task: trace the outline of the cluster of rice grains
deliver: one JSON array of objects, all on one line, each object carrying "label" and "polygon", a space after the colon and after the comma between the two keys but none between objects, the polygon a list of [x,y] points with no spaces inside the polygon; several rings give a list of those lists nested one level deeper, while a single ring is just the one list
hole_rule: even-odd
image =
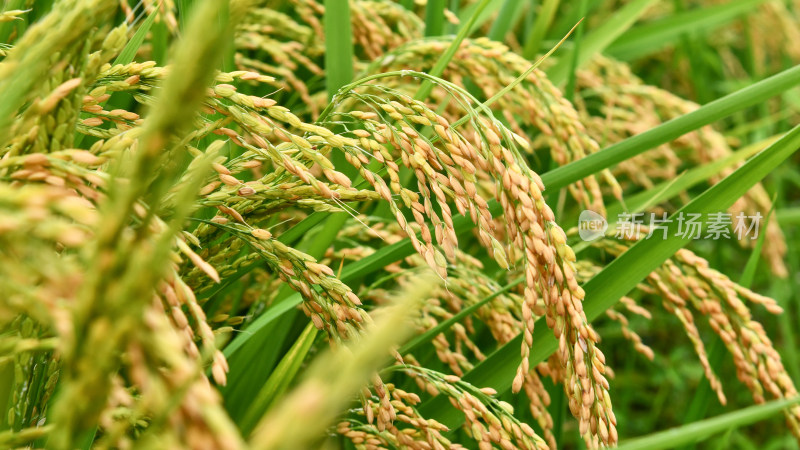
[{"label": "cluster of rice grains", "polygon": [[[760,323],[754,320],[748,304],[759,305],[772,314],[780,314],[784,310],[772,299],[758,294],[732,281],[726,276],[709,267],[708,262],[687,249],[681,249],[658,269],[653,272],[638,286],[638,290],[662,301],[663,308],[680,321],[700,360],[706,377],[721,403],[726,404],[723,384],[711,368],[706,350],[695,320],[698,315],[706,320],[708,325],[721,339],[733,358],[739,380],[749,388],[756,403],[765,403],[767,395],[776,398],[790,398],[797,395],[797,391],[776,350]],[[616,257],[625,252],[630,243],[603,239],[592,244]],[[800,437],[800,406],[786,411],[787,423],[794,434]],[[643,344],[635,332],[628,330],[623,334],[633,343],[636,350],[652,360],[653,351]],[[628,297],[623,304],[629,312],[650,318],[650,313]],[[621,313],[611,310],[609,315],[612,319],[619,320],[625,328],[627,323]],[[582,279],[595,271],[590,267],[581,266]]]},{"label": "cluster of rice grains", "polygon": [[[456,128],[423,103],[382,85],[364,84],[344,92],[333,101],[347,105],[346,112],[331,113],[338,121],[364,127],[351,133],[358,136],[358,145],[344,147],[348,160],[389,204],[400,226],[406,231],[418,253],[445,278],[447,261],[455,258],[457,242],[450,204],[454,203],[459,213],[470,216],[477,227],[477,237],[502,269],[519,264],[526,280],[521,305],[523,339],[522,360],[513,384],[514,391],[520,391],[530,370],[528,363],[534,320],[543,314],[560,341],[560,355],[565,366],[566,386],[574,415],[581,420],[581,433],[589,440],[608,444],[616,441],[615,419],[611,411],[602,353],[595,347],[598,337],[587,322],[582,309],[583,292],[575,279],[574,254],[566,244],[565,233],[555,224],[552,211],[543,201],[541,179],[527,167],[517,147],[526,141],[514,135],[493,118],[484,116],[474,109],[475,101],[463,89],[440,81],[439,86],[447,90],[470,117],[469,127]],[[404,166],[414,170],[419,194],[403,186],[399,168],[388,148],[397,151]],[[368,168],[370,160],[367,151],[384,166],[390,185]],[[494,221],[488,204],[491,197],[498,201],[504,214],[502,223]],[[412,212],[415,224],[410,224],[400,210],[401,205]],[[415,126],[431,127],[430,137],[415,130]],[[422,74],[406,71],[400,75],[427,78]],[[373,77],[381,81],[396,74],[385,74]],[[353,110],[359,104],[370,112]],[[433,234],[429,230],[428,220],[433,225]],[[415,237],[418,229],[422,240]]]},{"label": "cluster of rice grains", "polygon": [[[314,0],[290,0],[285,10],[276,9],[274,4],[266,4],[253,8],[242,23],[238,24],[236,64],[240,69],[256,71],[276,77],[270,84],[291,94],[284,97],[284,106],[289,106],[296,113],[315,118],[327,103],[324,83],[319,80],[325,75],[321,67],[324,54],[324,31],[322,25],[324,10],[322,3]],[[370,61],[411,39],[421,37],[422,21],[396,2],[361,0],[351,3],[352,32],[356,50],[354,64],[363,67],[362,61]],[[293,101],[296,95],[302,102]]]},{"label": "cluster of rice grains", "polygon": [[[502,448],[507,449],[548,449],[546,442],[538,436],[529,425],[518,420],[511,405],[494,397],[497,393],[493,388],[478,389],[453,375],[447,375],[415,365],[404,365],[403,369],[406,374],[413,377],[422,389],[432,395],[445,395],[453,406],[465,414],[465,429],[469,436],[477,441],[480,449]],[[389,424],[387,428],[376,427],[353,420],[340,422],[336,431],[351,439],[356,444],[364,444],[368,447],[377,448],[388,446],[397,446],[407,448],[470,448],[449,441],[442,434],[448,428],[435,420],[422,418],[415,407],[421,400],[416,394],[403,391],[390,384],[385,387],[391,390],[393,399],[391,407],[395,412],[394,420],[399,423],[411,425],[412,428],[398,429],[395,424]],[[378,409],[381,405],[372,405],[372,409]],[[367,409],[368,420],[372,413]]]},{"label": "cluster of rice grains", "polygon": [[[437,357],[455,376],[434,375],[429,369],[422,369],[414,354],[420,349],[411,349],[409,354],[403,354],[406,369],[410,364],[414,370],[409,372],[423,391],[434,395],[440,393],[439,382],[449,380],[456,381],[485,357],[480,345],[473,340],[477,330],[476,321],[486,326],[497,344],[504,345],[524,331],[525,324],[522,309],[525,277],[516,270],[508,273],[508,279],[515,278],[523,291],[506,290],[484,272],[484,265],[477,259],[457,249],[456,257],[448,272],[447,286],[434,290],[422,310],[422,314],[417,324],[420,333],[431,329],[467,308],[482,304],[471,317],[467,317],[451,326],[452,338],[446,333],[439,334],[431,341]],[[556,442],[552,432],[553,420],[546,407],[550,404],[550,397],[541,380],[540,376],[551,376],[556,381],[560,381],[566,372],[559,355],[555,354],[549,363],[541,364],[525,373],[522,382],[522,389],[530,401],[529,406],[531,413],[544,433],[543,438],[551,448],[555,448]],[[415,270],[397,267],[388,269],[395,277],[400,287],[409,288]],[[380,303],[387,294],[380,288],[380,280],[365,290],[363,295],[365,299]],[[451,393],[453,388],[449,386],[445,392],[451,399],[451,403],[461,410],[464,404]],[[419,267],[426,264],[420,256],[413,256],[407,261],[410,267]],[[484,425],[471,420],[468,429]],[[468,420],[474,416],[466,414]]]},{"label": "cluster of rice grains", "polygon": [[[572,105],[546,77],[542,71],[534,70],[522,83],[516,84],[508,94],[498,98],[491,108],[501,114],[515,133],[533,144],[525,150],[549,149],[553,162],[560,166],[581,158],[600,149],[597,142],[589,135]],[[510,51],[503,45],[485,38],[465,40],[441,76],[459,86],[465,86],[469,83],[478,87],[485,98],[489,98],[511,83],[530,67],[530,62]],[[426,39],[412,41],[386,54],[368,67],[368,72],[407,69],[426,71],[431,69],[440,55],[450,45],[447,39]],[[583,206],[601,213],[605,211],[602,195],[610,194],[617,198],[621,197],[621,189],[609,170],[603,170],[599,175],[606,187],[605,193],[597,176],[591,175],[569,186],[570,194]],[[460,104],[448,100],[448,93],[442,89],[434,89],[431,101],[448,106],[443,115],[453,120],[460,118]],[[401,79],[386,83],[401,89],[410,87]],[[542,155],[537,155],[528,163],[535,167],[541,165]]]}]

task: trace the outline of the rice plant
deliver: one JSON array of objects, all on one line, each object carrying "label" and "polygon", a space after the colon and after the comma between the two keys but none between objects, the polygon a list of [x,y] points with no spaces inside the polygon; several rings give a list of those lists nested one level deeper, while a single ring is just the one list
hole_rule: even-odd
[{"label": "rice plant", "polygon": [[791,1],[589,1],[198,0],[4,0],[0,20],[0,448],[304,449],[453,448],[788,448],[800,442],[797,276],[799,149],[800,3]]}]

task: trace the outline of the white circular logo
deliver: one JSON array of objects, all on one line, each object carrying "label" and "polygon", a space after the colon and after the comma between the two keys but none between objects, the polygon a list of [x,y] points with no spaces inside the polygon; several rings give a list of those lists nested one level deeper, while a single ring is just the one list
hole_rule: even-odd
[{"label": "white circular logo", "polygon": [[585,241],[592,241],[603,237],[608,227],[608,224],[606,218],[596,212],[589,210],[583,210],[579,217],[579,236]]}]

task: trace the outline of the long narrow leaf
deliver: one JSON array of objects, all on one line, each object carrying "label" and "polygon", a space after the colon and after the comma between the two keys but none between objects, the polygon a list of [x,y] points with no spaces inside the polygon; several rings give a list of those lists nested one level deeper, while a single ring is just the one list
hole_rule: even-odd
[{"label": "long narrow leaf", "polygon": [[520,0],[505,0],[497,18],[490,29],[488,36],[490,39],[502,42],[507,33],[511,30],[515,23],[520,17],[521,8],[524,4],[524,2]]},{"label": "long narrow leaf", "polygon": [[158,14],[157,11],[153,11],[140,26],[132,37],[125,46],[122,51],[114,61],[114,65],[131,63],[134,59],[136,54],[144,41],[145,38],[156,18]]},{"label": "long narrow leaf", "polygon": [[558,189],[646,151],[673,140],[683,135],[780,94],[800,84],[800,65],[792,68],[707,104],[694,111],[669,121],[659,126],[610,146],[598,152],[544,174],[542,179],[547,189]]},{"label": "long narrow leaf", "polygon": [[539,51],[543,39],[551,24],[556,11],[561,0],[544,0],[538,11],[535,21],[528,33],[522,55],[527,59],[533,59]]},{"label": "long narrow leaf", "polygon": [[255,397],[246,412],[239,426],[244,435],[248,435],[253,429],[256,424],[277,398],[283,394],[291,382],[296,376],[317,335],[317,330],[311,322],[306,328],[283,358],[276,368],[270,375],[267,381]]},{"label": "long narrow leaf", "polygon": [[439,334],[447,331],[451,326],[467,317],[492,300],[509,291],[514,287],[524,282],[524,277],[520,277],[498,290],[487,296],[470,306],[461,310],[456,314],[446,320],[439,323],[434,327],[424,333],[416,336],[403,346],[398,352],[404,354],[412,352],[418,347],[429,342]]},{"label": "long narrow leaf", "polygon": [[582,22],[585,17],[587,9],[587,0],[580,0],[579,7],[579,14],[581,23],[577,28],[576,35],[574,41],[574,45],[571,51],[561,61],[563,62],[568,61],[567,83],[564,92],[564,96],[568,101],[573,102],[577,80],[576,76],[579,63],[579,57],[581,53],[581,45],[583,38],[585,24]]},{"label": "long narrow leaf", "polygon": [[426,5],[425,16],[425,36],[439,36],[443,34],[445,22],[444,11],[446,4],[444,0],[429,0]]},{"label": "long narrow leaf", "polygon": [[747,407],[740,410],[654,434],[622,443],[618,448],[622,450],[656,450],[676,447],[700,441],[720,432],[755,423],[770,417],[793,405],[800,403],[800,396],[795,398],[772,401],[764,404]]},{"label": "long narrow leaf", "polygon": [[[434,77],[440,77],[460,46],[463,41],[467,36],[470,29],[475,23],[480,15],[490,2],[492,0],[482,0],[477,5],[476,9],[466,24],[462,25],[456,36],[434,66],[428,73]],[[434,85],[430,80],[425,80],[414,97],[417,100],[425,100],[430,94]]]},{"label": "long narrow leaf", "polygon": [[348,0],[325,0],[324,24],[325,34],[325,55],[326,85],[329,97],[333,97],[340,87],[352,81],[353,75],[353,54],[352,31],[349,4]]},{"label": "long narrow leaf", "polygon": [[631,27],[641,15],[645,13],[649,7],[657,2],[654,0],[634,0],[623,7],[599,27],[585,36],[583,40],[584,44],[578,49],[574,49],[567,55],[561,58],[557,64],[547,71],[549,79],[558,86],[568,79],[572,62],[572,52],[577,51],[575,66],[579,68],[589,61],[593,55],[601,52],[616,39]]},{"label": "long narrow leaf", "polygon": [[723,4],[679,13],[658,21],[638,26],[621,36],[608,47],[608,53],[618,58],[627,60],[639,57],[658,50],[674,42],[687,32],[700,30],[707,31],[726,24],[765,2],[767,0],[735,0]]},{"label": "long narrow leaf", "polygon": [[[483,6],[479,3],[473,3],[466,6],[458,12],[458,18],[461,23],[465,23],[470,22],[468,29],[466,31],[468,36],[475,32],[487,22],[491,19],[494,13],[501,9],[502,5],[504,4],[504,0],[489,0],[486,6]],[[476,17],[474,21],[470,20],[472,17]]]}]

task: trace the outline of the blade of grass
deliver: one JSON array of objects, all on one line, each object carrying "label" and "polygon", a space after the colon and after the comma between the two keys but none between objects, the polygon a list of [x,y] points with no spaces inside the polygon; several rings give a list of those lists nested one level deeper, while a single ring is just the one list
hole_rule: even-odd
[{"label": "blade of grass", "polygon": [[[14,368],[14,364],[10,361],[5,361],[0,363],[0,386],[5,386],[0,391],[0,406],[6,411],[10,410],[11,405],[10,401],[12,397],[12,390],[7,387],[13,386],[15,377]],[[1,432],[10,428],[7,415],[0,416],[0,432]]]},{"label": "blade of grass", "polygon": [[[633,214],[643,212],[652,206],[667,200],[678,193],[684,191],[677,188],[688,185],[687,173],[684,172],[672,180],[667,181],[636,195],[633,201],[617,202],[609,206],[606,213],[608,226],[605,236],[613,236],[616,230],[617,222],[616,218],[624,212]],[[572,245],[573,251],[578,254],[586,249],[591,247],[591,241],[585,241],[581,240]]]},{"label": "blade of grass", "polygon": [[459,11],[458,18],[461,23],[466,23],[474,16],[475,20],[471,21],[466,31],[467,35],[470,35],[477,31],[477,29],[483,26],[492,16],[492,14],[501,9],[501,8],[505,0],[490,0],[485,7],[476,2],[467,5]]},{"label": "blade of grass", "polygon": [[267,309],[261,316],[242,332],[240,336],[249,335],[247,339],[238,338],[233,340],[224,350],[225,357],[229,357],[237,352],[243,345],[249,341],[251,336],[268,324],[276,320],[284,314],[299,305],[302,299],[299,295],[295,295],[286,301],[282,302]]},{"label": "blade of grass", "polygon": [[353,77],[353,54],[352,31],[349,4],[348,0],[325,0],[324,28],[325,32],[325,63],[326,85],[329,98],[333,98],[340,87],[352,81]]},{"label": "blade of grass", "polygon": [[521,9],[524,5],[524,2],[520,0],[505,0],[501,9],[497,17],[492,25],[488,34],[488,38],[499,42],[503,42],[506,36],[511,30],[519,19],[521,19]]},{"label": "blade of grass", "polygon": [[179,28],[182,33],[185,30],[188,17],[190,16],[190,12],[193,0],[176,0],[176,4],[178,13]]},{"label": "blade of grass", "polygon": [[439,334],[445,332],[454,324],[462,320],[492,300],[509,291],[514,287],[525,281],[524,277],[520,277],[490,295],[485,297],[474,304],[461,310],[456,314],[446,320],[439,323],[433,328],[423,333],[416,336],[404,345],[399,351],[400,355],[412,352],[418,347],[429,342]]},{"label": "blade of grass", "polygon": [[123,64],[121,65],[132,63],[145,38],[157,16],[157,12],[152,12],[140,26],[125,46],[122,51],[114,61],[114,65]]},{"label": "blade of grass", "polygon": [[[458,16],[461,10],[460,0],[450,0],[449,9],[454,15]],[[458,25],[448,22],[446,26],[447,34],[455,34],[458,29]]]},{"label": "blade of grass", "polygon": [[[450,62],[471,28],[475,23],[480,15],[492,0],[481,0],[467,22],[459,30],[456,36],[434,66],[428,73],[434,77],[440,77],[446,67]],[[433,82],[429,80],[425,80],[414,97],[414,99],[422,101],[427,99],[433,88]]]},{"label": "blade of grass", "polygon": [[563,427],[566,417],[568,406],[568,402],[566,396],[562,387],[548,379],[547,392],[551,399],[551,403],[548,407],[553,421],[552,433],[556,441],[556,446],[559,446],[563,438]]},{"label": "blade of grass", "polygon": [[767,233],[765,231],[772,217],[775,210],[775,197],[772,201],[772,206],[761,225],[761,234],[760,234],[742,273],[739,284],[747,288],[752,286],[753,281],[759,261],[762,247],[763,247]]},{"label": "blade of grass", "polygon": [[535,21],[530,30],[528,30],[525,44],[523,50],[522,56],[530,60],[534,58],[539,51],[543,39],[551,25],[556,11],[560,3],[560,0],[544,0],[537,14]]},{"label": "blade of grass", "polygon": [[425,37],[441,36],[444,31],[445,22],[444,9],[446,8],[446,4],[445,0],[428,0],[426,5],[425,14]]},{"label": "blade of grass", "polygon": [[607,52],[618,59],[629,60],[649,54],[662,48],[676,41],[688,31],[708,31],[726,24],[752,9],[765,2],[767,0],[735,0],[719,5],[678,13],[657,21],[637,26],[615,40],[608,48]]},{"label": "blade of grass", "polygon": [[[707,180],[721,171],[748,158],[778,140],[780,136],[775,136],[738,150],[725,158],[713,161],[702,166],[694,168],[681,174],[673,180],[666,181],[645,191],[625,197],[625,203],[615,202],[607,207],[608,235],[612,234],[616,224],[613,218],[624,212],[635,213],[644,211],[654,205],[661,203],[670,199],[703,181]],[[577,254],[591,246],[591,242],[579,241],[573,245],[573,249]]]},{"label": "blade of grass", "polygon": [[[710,76],[708,59],[706,53],[713,53],[716,51],[707,45],[701,39],[698,32],[694,30],[690,30],[680,36],[676,51],[680,60],[684,60],[688,62],[687,72],[692,85],[691,92],[689,99],[701,104],[703,104],[714,98],[714,94],[710,84]],[[684,12],[684,0],[673,0],[676,15]],[[679,70],[677,62],[673,62],[673,70]]]},{"label": "blade of grass", "polygon": [[[686,414],[682,420],[685,425],[691,424],[701,420],[706,416],[708,409],[712,402],[717,402],[716,395],[713,391],[707,379],[703,377],[693,397]],[[724,344],[718,336],[714,335],[708,349],[708,357],[709,365],[713,368],[714,373],[719,374],[719,370],[724,358],[726,351]],[[691,446],[686,449],[688,450],[695,447]]]},{"label": "blade of grass", "polygon": [[286,390],[291,382],[296,376],[317,335],[318,331],[313,324],[309,323],[303,332],[280,362],[248,407],[244,417],[239,424],[239,428],[245,436],[250,434],[258,421],[270,407]]},{"label": "blade of grass", "polygon": [[[229,35],[225,37],[227,41],[224,47],[224,53],[222,59],[221,70],[228,72],[231,72],[236,70],[235,56],[236,52],[234,37],[233,35]],[[221,16],[219,19],[221,23],[226,23],[230,18],[226,16],[230,13],[226,10],[224,13],[226,17]]]},{"label": "blade of grass", "polygon": [[792,208],[778,211],[777,215],[777,219],[781,225],[795,225],[800,224],[800,208]]},{"label": "blade of grass", "polygon": [[[673,180],[669,180],[642,192],[625,197],[625,206],[618,201],[607,207],[607,217],[610,219],[617,216],[624,211],[637,212],[643,211],[653,205],[661,203],[674,197],[680,193],[710,178],[725,169],[747,159],[768,146],[778,140],[780,135],[738,150],[725,158],[715,160],[701,166],[693,168],[683,173]],[[612,229],[610,221],[608,227]]]},{"label": "blade of grass", "polygon": [[[797,277],[791,276],[781,279],[770,279],[770,296],[777,300],[779,305],[784,308],[787,312],[777,317],[781,341],[788,343],[798,343],[796,316],[791,313],[800,311],[797,307]],[[787,164],[775,179],[774,187],[775,191],[773,203],[776,211],[781,211],[788,199],[792,198],[793,192],[800,184],[800,178],[795,165]],[[796,345],[782,345],[779,351],[791,378],[796,384],[800,379],[800,356]],[[788,252],[785,259],[788,274],[795,274],[800,273],[800,259],[797,252]],[[798,243],[796,230],[784,228],[784,232],[788,238],[787,243],[790,248],[796,247]],[[776,214],[771,220],[779,220],[779,224],[784,225],[780,220],[780,215]],[[790,182],[794,187],[789,186]]]},{"label": "blade of grass", "polygon": [[593,55],[602,52],[613,42],[630,28],[647,10],[651,6],[656,3],[656,0],[634,0],[623,7],[600,26],[587,35],[583,40],[584,44],[579,49],[575,48],[571,49],[569,53],[561,58],[553,67],[547,70],[548,77],[555,85],[561,85],[568,80],[573,57],[576,61],[575,68],[580,68],[591,59]]},{"label": "blade of grass", "polygon": [[800,84],[800,66],[796,66],[707,104],[689,113],[669,121],[659,126],[612,145],[598,152],[564,166],[560,167],[542,175],[542,179],[547,189],[558,189],[646,151],[673,140],[687,133],[780,94]]},{"label": "blade of grass", "polygon": [[86,450],[90,450],[93,446],[93,444],[97,434],[98,428],[95,427],[93,430],[89,430],[85,435],[83,442],[79,444],[79,448]]},{"label": "blade of grass", "polygon": [[576,71],[578,68],[579,61],[578,59],[581,52],[581,46],[585,25],[582,21],[585,19],[587,7],[587,0],[580,0],[578,11],[580,24],[576,30],[573,49],[566,55],[564,60],[568,60],[569,64],[567,84],[564,92],[564,96],[570,103],[574,99],[576,83]]},{"label": "blade of grass", "polygon": [[[667,226],[669,238],[665,239],[642,239],[582,286],[586,295],[584,310],[587,318],[591,321],[611,307],[656,268],[689,242],[675,235],[679,224],[673,219]],[[781,139],[754,157],[734,172],[683,207],[676,214],[687,212],[705,214],[726,210],[748,190],[781,164],[800,147],[800,127],[796,127]],[[520,335],[489,356],[463,377],[463,380],[482,387],[489,386],[501,393],[509,389],[519,360],[519,350],[521,339]],[[461,419],[457,413],[450,408],[447,400],[439,396],[420,405],[420,412],[426,417],[432,417],[453,429]],[[540,325],[534,331],[530,363],[535,365],[547,358],[557,347],[557,341],[548,328]]]},{"label": "blade of grass", "polygon": [[169,33],[165,23],[163,20],[156,23],[151,27],[152,31],[151,40],[153,59],[160,65],[164,65],[166,62],[168,46],[168,37]]},{"label": "blade of grass", "polygon": [[800,403],[800,396],[790,399],[782,399],[748,407],[712,418],[657,433],[621,443],[618,448],[622,450],[656,450],[669,448],[701,441],[717,433],[758,422],[778,413],[787,408]]}]

